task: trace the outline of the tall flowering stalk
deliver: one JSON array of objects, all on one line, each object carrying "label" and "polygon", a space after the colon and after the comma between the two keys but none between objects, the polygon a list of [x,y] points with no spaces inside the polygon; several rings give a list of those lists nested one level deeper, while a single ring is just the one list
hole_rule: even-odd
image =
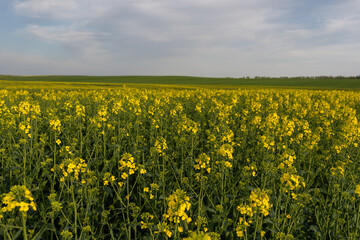
[{"label": "tall flowering stalk", "polygon": [[34,199],[30,191],[24,186],[16,185],[11,187],[10,192],[9,192],[3,196],[2,201],[2,205],[4,205],[1,210],[3,213],[16,211],[14,210],[18,209],[19,213],[20,211],[22,222],[22,227],[24,240],[28,239],[27,233],[26,220],[27,215],[26,213],[31,209],[36,212],[37,208]]}]

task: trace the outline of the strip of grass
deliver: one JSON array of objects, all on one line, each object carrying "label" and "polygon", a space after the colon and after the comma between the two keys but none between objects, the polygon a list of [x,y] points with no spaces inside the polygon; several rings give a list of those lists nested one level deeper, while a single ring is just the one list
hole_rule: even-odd
[{"label": "strip of grass", "polygon": [[101,84],[105,87],[114,86],[123,86],[124,83],[129,87],[149,87],[154,84],[163,86],[168,85],[172,88],[179,86],[182,88],[191,88],[196,86],[208,88],[227,88],[250,87],[267,87],[304,88],[327,89],[360,89],[360,79],[352,78],[344,78],[346,79],[334,78],[306,79],[296,78],[290,78],[286,79],[282,78],[258,78],[254,79],[234,78],[208,78],[200,77],[178,76],[0,76],[0,80],[4,80],[2,83],[7,86],[15,84],[16,85],[14,81],[21,81],[23,85],[29,85],[24,82],[34,82],[39,85],[40,83],[49,82],[68,83],[73,84],[75,88],[80,83],[92,83],[97,89]]}]

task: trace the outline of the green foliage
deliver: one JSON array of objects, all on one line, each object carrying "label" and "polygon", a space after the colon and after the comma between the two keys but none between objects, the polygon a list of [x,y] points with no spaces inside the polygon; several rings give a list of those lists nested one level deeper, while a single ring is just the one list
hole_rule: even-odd
[{"label": "green foliage", "polygon": [[157,88],[179,88],[179,89],[199,87],[200,88],[211,88],[224,89],[244,87],[250,88],[259,87],[284,88],[300,88],[323,89],[360,89],[360,77],[345,77],[341,76],[333,77],[326,76],[312,77],[295,77],[271,78],[267,77],[243,78],[225,78],[203,77],[175,76],[75,76],[67,75],[51,76],[0,76],[0,80],[3,80],[3,87],[17,86],[28,87],[32,87],[34,83],[48,87],[52,87],[55,83],[66,83],[65,86],[73,88],[84,87],[98,88],[105,87],[116,87]]},{"label": "green foliage", "polygon": [[125,88],[92,90],[42,89],[0,90],[0,237],[7,239],[21,238],[28,239],[231,239],[359,239],[360,179],[359,149],[360,139],[360,93],[348,91],[277,90],[220,90],[202,89],[190,90]]}]

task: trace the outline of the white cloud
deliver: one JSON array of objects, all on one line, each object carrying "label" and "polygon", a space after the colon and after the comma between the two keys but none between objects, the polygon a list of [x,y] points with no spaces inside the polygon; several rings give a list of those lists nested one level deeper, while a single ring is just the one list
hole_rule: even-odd
[{"label": "white cloud", "polygon": [[20,14],[31,17],[48,19],[69,20],[78,20],[95,18],[100,16],[110,10],[117,1],[113,0],[100,0],[102,1],[94,0],[24,0],[16,0],[14,3],[14,9]]},{"label": "white cloud", "polygon": [[70,57],[71,59],[75,55],[79,58],[90,61],[95,58],[103,58],[108,56],[108,51],[101,46],[100,39],[106,36],[103,34],[90,31],[78,30],[71,26],[47,26],[29,25],[24,29],[24,33],[32,38],[37,38],[43,41],[59,45],[65,49]]},{"label": "white cloud", "polygon": [[[250,44],[255,46],[259,36],[269,34],[273,31],[277,31],[278,25],[272,22],[273,18],[281,15],[281,0],[273,0],[271,4],[264,0],[246,0],[242,1],[226,0],[220,3],[216,0],[194,1],[186,0],[182,1],[152,0],[125,1],[109,0],[100,1],[96,0],[28,0],[24,1],[15,1],[14,8],[17,12],[29,17],[56,20],[61,25],[52,25],[39,23],[27,26],[24,30],[27,36],[31,36],[44,41],[57,44],[70,52],[79,53],[82,58],[111,53],[113,58],[123,60],[128,57],[139,58],[162,58],[171,55],[192,55],[195,49],[200,47],[213,48],[220,46],[227,46],[231,48],[243,48]],[[277,11],[275,6],[280,6]]]},{"label": "white cloud", "polygon": [[[266,0],[244,1],[226,0],[220,3],[217,1],[170,1],[158,0],[150,1],[146,0],[130,1],[102,0],[103,1],[93,0],[28,0],[14,2],[14,9],[25,16],[49,19],[54,19],[62,21],[70,20],[72,26],[76,25],[80,28],[85,27],[90,28],[94,25],[102,25],[114,34],[118,34],[120,32],[124,35],[132,36],[151,41],[159,42],[179,40],[192,40],[197,41],[202,40],[225,41],[230,40],[254,38],[258,31],[270,31],[275,26],[269,22],[278,14],[276,7],[278,0],[271,1],[272,5],[268,4]],[[120,30],[115,28],[120,26]]]},{"label": "white cloud", "polygon": [[326,29],[330,32],[344,32],[344,31],[356,34],[360,33],[360,27],[359,29],[360,23],[360,16],[354,17],[356,16],[346,16],[342,17],[334,18],[329,18],[326,23]]},{"label": "white cloud", "polygon": [[65,43],[76,42],[74,43],[85,42],[94,41],[96,38],[97,34],[93,32],[87,31],[79,31],[70,26],[55,26],[51,27],[47,26],[29,25],[25,28],[26,32],[30,34],[48,41],[55,42],[60,42]]},{"label": "white cloud", "polygon": [[325,30],[331,33],[337,32],[342,33],[346,32],[349,34],[360,34],[360,28],[359,30],[360,22],[360,17],[359,13],[360,5],[360,0],[345,0],[337,3],[325,8],[324,14],[325,22]]},{"label": "white cloud", "polygon": [[[185,0],[180,1],[154,0],[15,0],[13,6],[17,13],[29,18],[30,24],[23,29],[24,36],[58,46],[67,53],[68,60],[60,62],[39,56],[34,57],[39,63],[28,63],[36,69],[40,67],[40,61],[45,61],[49,68],[60,66],[56,70],[72,71],[77,74],[103,74],[164,74],[229,76],[260,75],[294,75],[327,74],[322,72],[328,65],[330,74],[337,71],[348,76],[349,66],[354,66],[351,61],[359,63],[354,53],[359,55],[355,48],[360,46],[353,43],[359,32],[360,16],[356,13],[360,7],[360,0],[335,1],[330,4],[318,4],[315,15],[317,19],[308,18],[309,23],[302,22],[303,17],[294,22],[288,23],[297,7],[301,5],[297,0]],[[20,54],[9,58],[26,65],[28,57]],[[348,59],[347,66],[337,64],[340,58]],[[307,11],[316,11],[308,5]],[[309,13],[304,11],[304,17]]]}]

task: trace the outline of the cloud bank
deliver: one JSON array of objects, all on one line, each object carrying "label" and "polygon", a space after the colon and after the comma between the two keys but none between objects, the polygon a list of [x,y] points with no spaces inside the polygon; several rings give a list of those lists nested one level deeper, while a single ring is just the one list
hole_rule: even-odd
[{"label": "cloud bank", "polygon": [[[14,14],[27,19],[27,23],[18,31],[22,32],[18,37],[52,46],[53,51],[31,55],[15,52],[0,51],[0,62],[17,66],[12,74],[81,74],[104,75],[172,75],[229,76],[233,77],[263,75],[269,76],[326,75],[357,75],[360,62],[360,47],[357,39],[360,39],[360,17],[356,10],[360,8],[360,0],[325,1],[315,3],[311,1],[279,0],[200,0],[196,1],[138,0],[17,0],[12,3]],[[0,72],[6,71],[4,67],[0,67]]]}]

